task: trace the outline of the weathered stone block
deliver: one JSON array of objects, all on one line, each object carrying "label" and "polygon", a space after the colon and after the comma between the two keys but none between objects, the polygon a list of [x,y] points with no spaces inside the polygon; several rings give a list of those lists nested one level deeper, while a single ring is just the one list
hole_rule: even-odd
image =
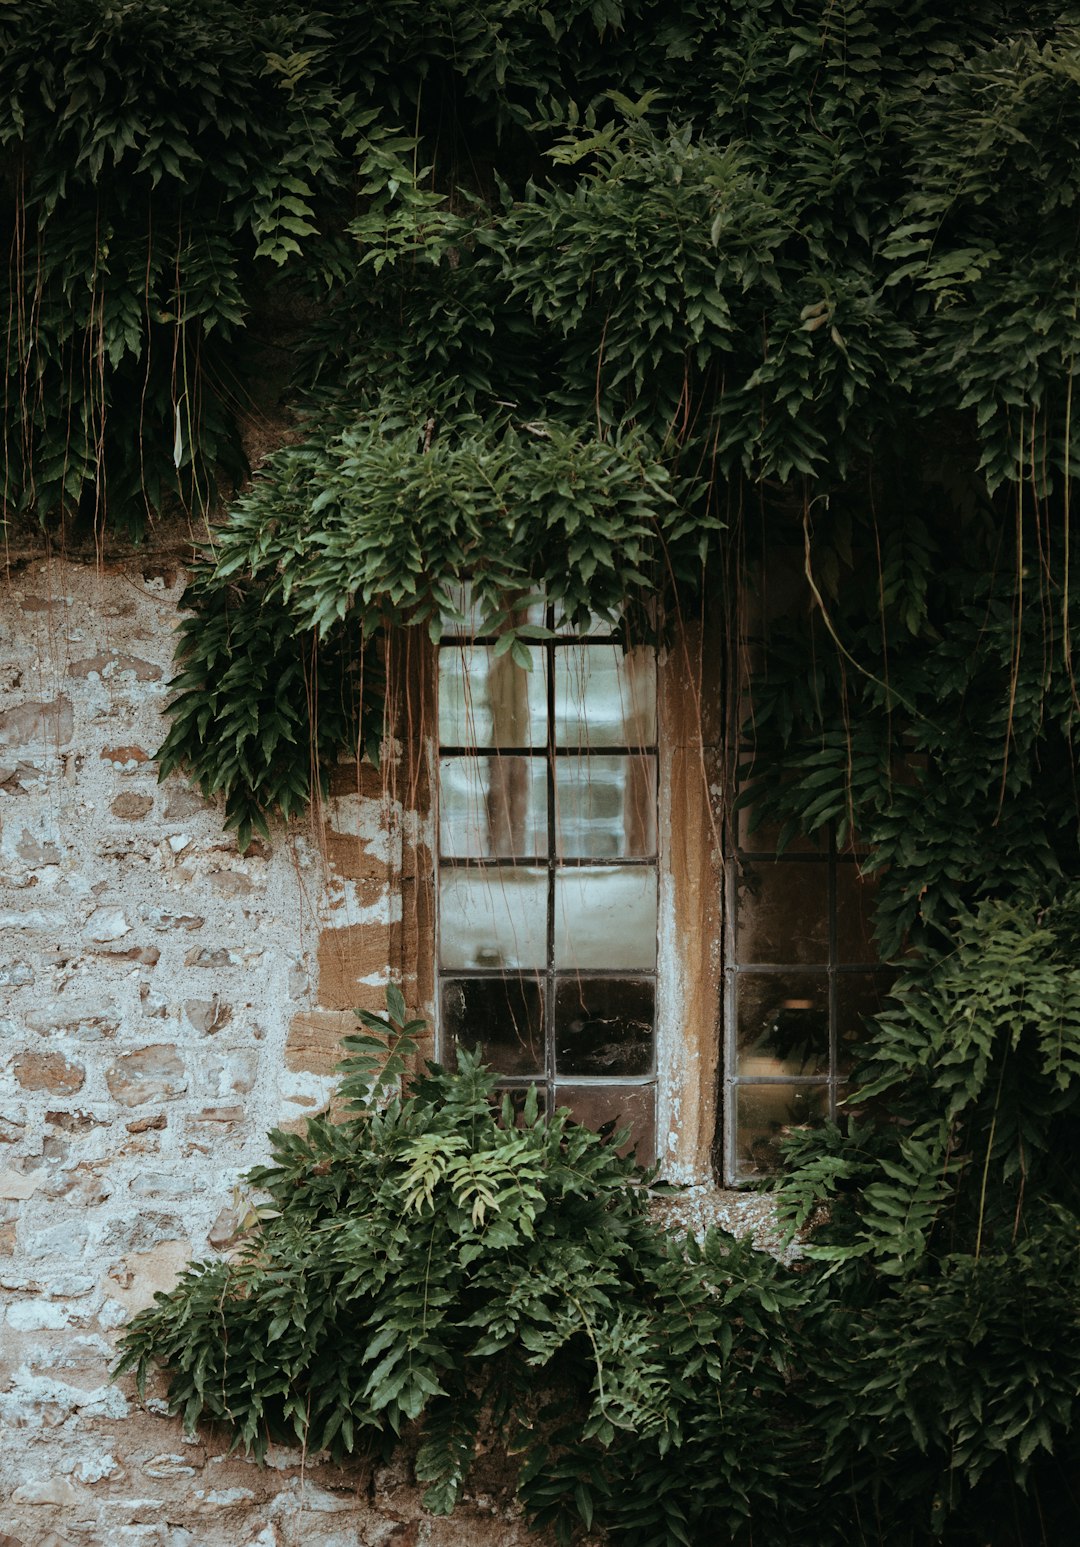
[{"label": "weathered stone block", "polygon": [[67,1478],[47,1474],[15,1488],[11,1496],[11,1502],[15,1504],[72,1508],[83,1502],[88,1496]]},{"label": "weathered stone block", "polygon": [[245,1108],[238,1103],[206,1106],[188,1118],[188,1129],[194,1129],[208,1125],[234,1125],[242,1121],[245,1115]]},{"label": "weathered stone block", "polygon": [[254,1050],[246,1049],[210,1061],[207,1071],[208,1081],[208,1094],[226,1098],[235,1094],[248,1094],[254,1086],[258,1071],[258,1054]]},{"label": "weathered stone block", "polygon": [[9,1169],[0,1169],[0,1199],[22,1200],[27,1198],[44,1185],[47,1179],[47,1173],[43,1168],[30,1173],[23,1173]]},{"label": "weathered stone block", "polygon": [[202,928],[205,923],[204,917],[193,913],[178,913],[155,907],[143,907],[140,911],[140,915],[147,924],[156,931],[169,932],[176,930],[194,931]]},{"label": "weathered stone block", "polygon": [[223,1001],[216,994],[210,999],[192,998],[184,1001],[185,1017],[195,1030],[205,1035],[216,1033],[232,1019],[232,1007]]},{"label": "weathered stone block", "polygon": [[362,924],[322,930],[318,946],[319,997],[322,1004],[333,1009],[346,1009],[361,1005],[367,989],[375,986],[380,992],[380,1003],[384,1002],[385,991],[381,987],[389,978],[391,959],[391,931],[388,925]]},{"label": "weathered stone block", "polygon": [[344,1036],[356,1034],[363,1029],[352,1011],[330,1010],[311,1010],[296,1015],[291,1022],[285,1049],[285,1065],[294,1072],[308,1072],[326,1076],[333,1074],[336,1065],[345,1054],[340,1041]]},{"label": "weathered stone block", "polygon": [[110,809],[117,818],[124,820],[138,820],[146,816],[153,808],[153,798],[148,795],[143,795],[130,792],[126,792],[119,795],[111,802]]},{"label": "weathered stone block", "polygon": [[121,654],[114,651],[71,662],[68,667],[68,675],[75,678],[88,678],[92,673],[106,679],[126,673],[132,675],[136,680],[144,682],[161,680],[164,674],[161,667],[131,655]]},{"label": "weathered stone block", "polygon": [[233,897],[248,895],[254,890],[254,885],[250,878],[239,872],[229,870],[213,871],[209,877],[210,884],[220,895]]},{"label": "weathered stone block", "polygon": [[224,1207],[218,1213],[207,1235],[208,1244],[217,1251],[225,1251],[235,1244],[242,1234],[239,1215],[235,1209]]},{"label": "weathered stone block", "polygon": [[182,820],[187,817],[213,808],[213,802],[205,800],[198,791],[184,782],[176,781],[167,786],[167,790],[164,815],[167,820]]},{"label": "weathered stone block", "polygon": [[0,714],[0,747],[20,747],[36,743],[59,747],[69,744],[72,738],[74,725],[73,707],[70,699],[62,695],[50,701],[27,701]]},{"label": "weathered stone block", "polygon": [[184,1064],[174,1049],[166,1045],[153,1045],[119,1057],[106,1072],[106,1082],[111,1095],[123,1105],[132,1106],[152,1101],[173,1100],[187,1090],[187,1077]]},{"label": "weathered stone block", "polygon": [[60,864],[62,859],[61,851],[55,842],[47,840],[41,841],[24,828],[20,839],[16,846],[16,855],[29,867],[40,867]]},{"label": "weathered stone block", "polygon": [[185,1239],[163,1240],[147,1251],[133,1253],[125,1258],[122,1263],[110,1270],[107,1283],[110,1294],[131,1314],[153,1303],[154,1293],[170,1290],[192,1257],[191,1243]]},{"label": "weathered stone block", "polygon": [[79,1091],[85,1082],[85,1068],[82,1064],[69,1060],[59,1053],[26,1052],[16,1056],[12,1063],[16,1078],[23,1088],[31,1091],[46,1090],[59,1095],[72,1095]]},{"label": "weathered stone block", "polygon": [[103,748],[100,755],[101,759],[109,763],[118,771],[133,772],[149,760],[149,754],[141,747],[136,744],[125,744],[112,747]]},{"label": "weathered stone block", "polygon": [[196,948],[185,955],[185,965],[218,969],[242,964],[242,956],[234,950],[223,947],[218,949],[204,948]]},{"label": "weathered stone block", "polygon": [[151,1131],[157,1131],[165,1129],[167,1125],[166,1116],[164,1112],[133,1120],[125,1125],[128,1133],[136,1135]]},{"label": "weathered stone block", "polygon": [[111,942],[120,939],[130,931],[131,927],[121,908],[113,906],[95,908],[84,926],[84,932],[90,940],[101,943]]}]

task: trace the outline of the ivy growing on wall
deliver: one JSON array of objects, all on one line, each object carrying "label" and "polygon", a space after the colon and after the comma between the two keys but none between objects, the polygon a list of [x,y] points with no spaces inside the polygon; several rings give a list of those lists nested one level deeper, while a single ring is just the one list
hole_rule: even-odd
[{"label": "ivy growing on wall", "polygon": [[[720,614],[734,652],[754,592],[769,622],[743,737],[747,798],[794,833],[855,829],[869,846],[882,948],[901,970],[889,1010],[868,1028],[859,1097],[838,1125],[794,1135],[779,1200],[791,1224],[813,1229],[806,1269],[792,1278],[714,1240],[701,1256],[646,1235],[631,1174],[586,1145],[600,1190],[635,1244],[595,1250],[611,1320],[583,1319],[567,1338],[607,1337],[635,1385],[609,1434],[587,1391],[524,1482],[539,1518],[606,1522],[629,1543],[745,1539],[1047,1544],[1076,1511],[1078,1001],[1072,954],[1080,864],[1075,739],[1079,611],[1072,492],[1080,453],[1072,387],[1079,344],[1080,10],[1049,0],[973,0],[947,9],[874,0],[688,0],[677,12],[652,0],[347,5],[11,0],[0,6],[0,200],[7,221],[2,488],[6,520],[139,527],[177,505],[210,525],[190,591],[164,768],[184,768],[224,800],[240,834],[302,804],[339,755],[375,755],[389,713],[384,646],[403,627],[432,632],[466,576],[515,649],[516,602],[541,584],[575,616],[630,607],[628,627],[662,627],[665,610]],[[481,1075],[437,1076],[386,1122],[390,1148],[431,1124],[433,1167],[520,1143],[486,1118]],[[291,432],[238,492],[258,354],[286,317]],[[261,1237],[300,1281],[344,1269],[304,1256],[348,1238],[352,1194],[343,1180],[311,1241],[288,1212]],[[309,1164],[339,1179],[368,1164],[364,1120],[350,1138],[316,1126],[264,1180],[287,1202]],[[672,1344],[671,1296],[687,1295],[722,1344],[729,1290],[744,1332],[767,1291],[769,1357]],[[500,1251],[447,1182],[441,1227],[476,1251],[460,1272],[495,1273]],[[752,1463],[713,1412],[718,1388],[735,1413],[760,1394],[773,1448]],[[468,1438],[446,1434],[430,1476],[446,1506]],[[187,1358],[164,1308],[139,1357]],[[529,1129],[535,1164],[579,1139],[540,1122]],[[344,1395],[362,1428],[384,1424],[367,1387]],[[442,1349],[459,1382],[466,1344],[454,1310]],[[658,1403],[693,1416],[677,1434],[653,1423]],[[229,1302],[239,1321],[266,1308],[255,1289]],[[311,1377],[305,1343],[282,1404]],[[543,1209],[523,1185],[506,1210]],[[544,1193],[564,1223],[579,1205]],[[345,1419],[319,1441],[347,1447]],[[296,1416],[269,1402],[271,1428]],[[700,1517],[677,1513],[701,1489]]]}]

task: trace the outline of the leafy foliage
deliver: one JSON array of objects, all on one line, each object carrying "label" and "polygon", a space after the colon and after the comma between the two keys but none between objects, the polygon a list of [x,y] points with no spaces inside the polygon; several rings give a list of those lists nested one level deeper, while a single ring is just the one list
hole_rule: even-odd
[{"label": "leafy foliage", "polygon": [[[556,1114],[538,1114],[534,1092],[516,1125],[508,1096],[499,1104],[492,1077],[465,1053],[455,1075],[431,1066],[402,1098],[395,1085],[421,1023],[407,1021],[401,996],[392,990],[389,1020],[363,1015],[370,1034],[349,1038],[342,1092],[352,1115],[344,1122],[312,1119],[304,1136],[275,1134],[274,1166],[249,1173],[248,1182],[270,1194],[259,1227],[234,1263],[199,1264],[124,1331],[121,1369],[135,1367],[141,1385],[153,1360],[170,1366],[169,1404],[188,1422],[224,1423],[257,1456],[272,1439],[294,1440],[337,1457],[379,1446],[417,1420],[421,1424],[416,1466],[429,1509],[447,1513],[459,1497],[472,1465],[481,1413],[506,1413],[522,1463],[523,1496],[536,1517],[566,1532],[575,1517],[617,1524],[626,1510],[622,1492],[634,1473],[684,1448],[702,1464],[712,1444],[726,1445],[732,1461],[694,1503],[667,1485],[635,1527],[637,1541],[686,1540],[687,1522],[748,1514],[752,1499],[771,1509],[779,1466],[761,1466],[750,1418],[781,1399],[787,1338],[769,1318],[797,1306],[797,1292],[774,1261],[714,1232],[702,1247],[667,1239],[647,1215],[653,1179],[619,1156],[616,1145]],[[528,1396],[539,1381],[548,1399]],[[633,1457],[619,1443],[634,1435]]]},{"label": "leafy foliage", "polygon": [[981,0],[944,9],[874,0],[688,0],[678,10],[646,0],[277,4],[270,13],[246,0],[10,0],[0,8],[0,203],[8,222],[2,489],[6,515],[140,525],[161,507],[213,513],[244,471],[241,434],[275,332],[290,362],[297,424],[215,529],[189,592],[164,768],[184,767],[224,798],[240,837],[309,798],[339,754],[374,756],[394,708],[384,674],[388,629],[438,629],[464,578],[521,662],[520,600],[541,587],[577,618],[595,610],[642,634],[692,606],[722,616],[731,670],[748,644],[756,667],[741,739],[743,799],[787,831],[858,842],[878,897],[878,939],[899,970],[891,1005],[871,1026],[842,1121],[791,1135],[777,1207],[810,1240],[794,1275],[715,1234],[702,1245],[667,1240],[646,1221],[647,1181],[562,1118],[502,1116],[477,1065],[423,1074],[408,1094],[372,1098],[368,1063],[345,1076],[354,1116],[279,1142],[276,1166],[259,1177],[277,1204],[237,1264],[200,1267],[128,1333],[128,1359],[169,1364],[178,1411],[227,1424],[253,1450],[284,1434],[340,1455],[421,1422],[418,1471],[440,1510],[459,1497],[483,1414],[516,1415],[527,1508],[566,1535],[575,1521],[639,1545],[756,1540],[1049,1545],[1075,1522],[1080,997],[1071,960],[1079,889],[1075,518],[1080,13],[1054,0]]},{"label": "leafy foliage", "polygon": [[[648,1214],[656,1183],[601,1137],[527,1101],[519,1119],[475,1056],[462,1053],[455,1074],[432,1065],[399,1092],[423,1022],[408,1020],[400,993],[391,990],[388,1018],[361,1015],[367,1033],[346,1039],[341,1120],[310,1119],[305,1136],[275,1133],[274,1162],[246,1178],[270,1198],[234,1261],[197,1264],[124,1330],[119,1371],[134,1367],[141,1388],[155,1362],[169,1369],[169,1406],[187,1422],[223,1424],[256,1457],[273,1441],[293,1441],[336,1458],[383,1449],[415,1425],[415,1466],[429,1510],[449,1512],[466,1486],[485,1422],[505,1430],[529,1516],[567,1542],[581,1525],[640,1547],[770,1538],[817,1544],[863,1541],[976,1543],[1010,1489],[1031,1487],[1046,1520],[1068,1504],[1069,1436],[1080,1364],[1076,1222],[1048,1214],[1014,1246],[1004,1230],[983,1255],[952,1251],[932,1261],[926,1238],[941,1218],[954,1169],[925,1166],[933,1135],[868,1135],[861,1168],[885,1176],[849,1196],[861,1232],[852,1248],[814,1246],[810,1271],[793,1271],[716,1229],[699,1242],[666,1234]],[[863,1268],[869,1248],[883,1291],[869,1298]],[[834,1193],[833,1241],[852,1235]],[[915,1171],[936,1177],[936,1195],[909,1185]],[[1023,1497],[1009,1499],[1014,1519],[1031,1511]],[[854,1165],[845,1158],[831,1176],[851,1180]],[[799,1157],[804,1182],[815,1162]]]}]

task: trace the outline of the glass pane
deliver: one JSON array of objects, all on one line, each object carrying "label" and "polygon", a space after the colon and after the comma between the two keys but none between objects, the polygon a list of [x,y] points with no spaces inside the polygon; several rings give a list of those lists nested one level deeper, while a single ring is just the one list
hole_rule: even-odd
[{"label": "glass pane", "polygon": [[439,739],[443,746],[485,747],[546,746],[546,661],[543,649],[533,646],[527,648],[533,666],[529,671],[515,665],[508,653],[496,658],[493,645],[446,645],[439,650]]},{"label": "glass pane", "polygon": [[826,1085],[803,1086],[790,1084],[736,1086],[733,1090],[736,1106],[736,1164],[738,1175],[744,1179],[776,1170],[779,1162],[779,1143],[791,1130],[825,1118],[828,1113],[828,1089]]},{"label": "glass pane", "polygon": [[625,867],[612,866],[561,871],[555,877],[555,917],[554,960],[556,967],[573,970],[594,968],[652,970],[656,955],[657,889],[655,869],[651,866]]},{"label": "glass pane", "polygon": [[837,928],[837,963],[871,963],[879,960],[873,937],[873,924],[878,882],[876,877],[861,877],[857,865],[851,862],[837,863],[836,896]]},{"label": "glass pane", "polygon": [[491,1104],[497,1112],[501,1112],[504,1099],[509,1096],[516,1126],[522,1126],[525,1107],[530,1088],[536,1088],[537,1110],[538,1114],[544,1114],[548,1108],[547,1092],[544,1086],[540,1085],[533,1087],[527,1085],[519,1087],[499,1087],[492,1093]]},{"label": "glass pane", "polygon": [[547,926],[547,871],[493,867],[489,868],[445,869],[440,873],[440,964],[445,968],[543,968],[546,960]]},{"label": "glass pane", "polygon": [[546,760],[541,757],[492,756],[488,757],[453,757],[440,759],[439,809],[440,851],[444,857],[507,857],[546,856],[547,850],[547,791]]},{"label": "glass pane", "polygon": [[543,1066],[543,990],[535,978],[514,975],[501,978],[444,979],[442,987],[442,1028],[448,1046],[472,1051],[479,1045],[484,1062],[501,1074],[542,1074]]},{"label": "glass pane", "polygon": [[556,843],[559,856],[578,858],[650,857],[656,853],[656,765],[654,756],[606,755],[556,758]]},{"label": "glass pane", "polygon": [[610,619],[590,610],[585,626],[576,626],[569,620],[561,602],[556,600],[553,609],[553,628],[555,633],[581,635],[611,635],[619,625],[618,611]]},{"label": "glass pane", "polygon": [[555,655],[555,744],[562,747],[649,746],[656,741],[656,676],[654,652],[644,647],[624,653],[618,646],[606,644],[584,644],[557,648]]},{"label": "glass pane", "polygon": [[[767,820],[761,820],[754,826],[756,808],[752,806],[742,806],[735,812],[738,845],[744,852],[759,854],[774,854],[777,850],[782,829],[780,824]],[[783,850],[783,854],[826,854],[828,850],[828,837],[826,828],[808,837],[797,835],[790,840]]]},{"label": "glass pane", "polygon": [[561,1074],[616,1076],[642,1075],[651,1072],[653,1063],[654,985],[651,979],[600,979],[566,977],[557,980],[555,1004],[556,1067]]},{"label": "glass pane", "polygon": [[[445,637],[462,637],[470,639],[480,633],[484,618],[484,610],[479,601],[474,595],[474,588],[471,582],[464,582],[447,588],[453,611],[461,616],[456,618],[447,611],[440,613]],[[538,602],[519,612],[517,621],[543,625],[545,609],[543,602]]]},{"label": "glass pane", "polygon": [[876,1015],[883,1009],[892,981],[892,974],[838,973],[836,979],[838,1071],[849,1074],[854,1062],[853,1048],[867,1039],[867,1032],[863,1022],[864,1017]]},{"label": "glass pane", "polygon": [[827,963],[829,938],[827,896],[828,863],[778,860],[742,864],[738,886],[736,948],[738,961],[745,963],[780,964]]},{"label": "glass pane", "polygon": [[739,972],[736,976],[737,1073],[741,1076],[790,1076],[829,1072],[828,977],[823,974],[754,974]]},{"label": "glass pane", "polygon": [[632,1139],[622,1152],[636,1151],[635,1158],[642,1165],[651,1164],[655,1157],[655,1089],[653,1085],[623,1086],[579,1086],[560,1084],[555,1087],[555,1107],[569,1107],[574,1120],[597,1131],[612,1123],[616,1129],[629,1126]]}]

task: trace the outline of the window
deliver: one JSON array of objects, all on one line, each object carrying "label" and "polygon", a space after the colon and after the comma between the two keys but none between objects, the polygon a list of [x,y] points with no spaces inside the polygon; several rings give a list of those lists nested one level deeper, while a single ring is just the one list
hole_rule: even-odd
[{"label": "window", "polygon": [[[742,808],[729,824],[726,855],[723,1037],[722,1176],[735,1185],[776,1169],[779,1142],[791,1129],[835,1114],[846,1093],[854,1045],[863,1037],[862,1018],[880,1011],[894,974],[880,965],[873,937],[874,880],[861,872],[867,851],[854,836],[840,849],[831,827],[810,838],[793,840],[778,854],[779,831],[766,823],[755,825],[752,809]],[[753,723],[751,682],[765,667],[764,647],[774,626],[782,626],[808,604],[803,547],[772,546],[767,562],[740,584],[740,649],[735,660],[732,726],[744,777],[759,778],[753,742],[738,738]]]},{"label": "window", "polygon": [[831,833],[820,841],[796,840],[778,857],[775,830],[763,826],[751,834],[747,810],[737,813],[737,842],[729,863],[725,990],[725,1073],[724,1174],[734,1184],[775,1169],[778,1142],[791,1127],[836,1114],[851,1066],[851,1047],[862,1036],[861,1019],[880,1010],[892,976],[878,965],[872,934],[873,884],[861,876],[858,845],[839,853]]},{"label": "window", "polygon": [[437,1052],[444,1061],[476,1046],[515,1100],[534,1086],[546,1107],[565,1106],[589,1126],[630,1126],[640,1161],[658,1158],[671,1181],[737,1185],[773,1169],[779,1140],[792,1126],[837,1112],[863,1016],[877,1011],[892,978],[876,961],[871,932],[873,885],[862,878],[859,846],[839,850],[831,838],[794,843],[781,855],[769,828],[751,830],[747,811],[722,842],[728,708],[746,690],[721,679],[730,660],[719,632],[723,618],[685,621],[667,653],[622,649],[606,628],[574,635],[541,607],[528,611],[534,637],[518,639],[531,669],[521,669],[502,640],[467,623],[446,632],[438,649]]},{"label": "window", "polygon": [[438,980],[440,1057],[478,1045],[505,1088],[521,1095],[535,1085],[547,1106],[568,1106],[577,1119],[596,1128],[613,1121],[631,1127],[641,1161],[655,1154],[657,919],[658,915],[656,662],[652,650],[623,651],[606,629],[579,636],[558,629],[548,608],[553,637],[526,645],[530,669],[524,670],[497,639],[461,631],[444,635],[438,662],[439,795]]}]

